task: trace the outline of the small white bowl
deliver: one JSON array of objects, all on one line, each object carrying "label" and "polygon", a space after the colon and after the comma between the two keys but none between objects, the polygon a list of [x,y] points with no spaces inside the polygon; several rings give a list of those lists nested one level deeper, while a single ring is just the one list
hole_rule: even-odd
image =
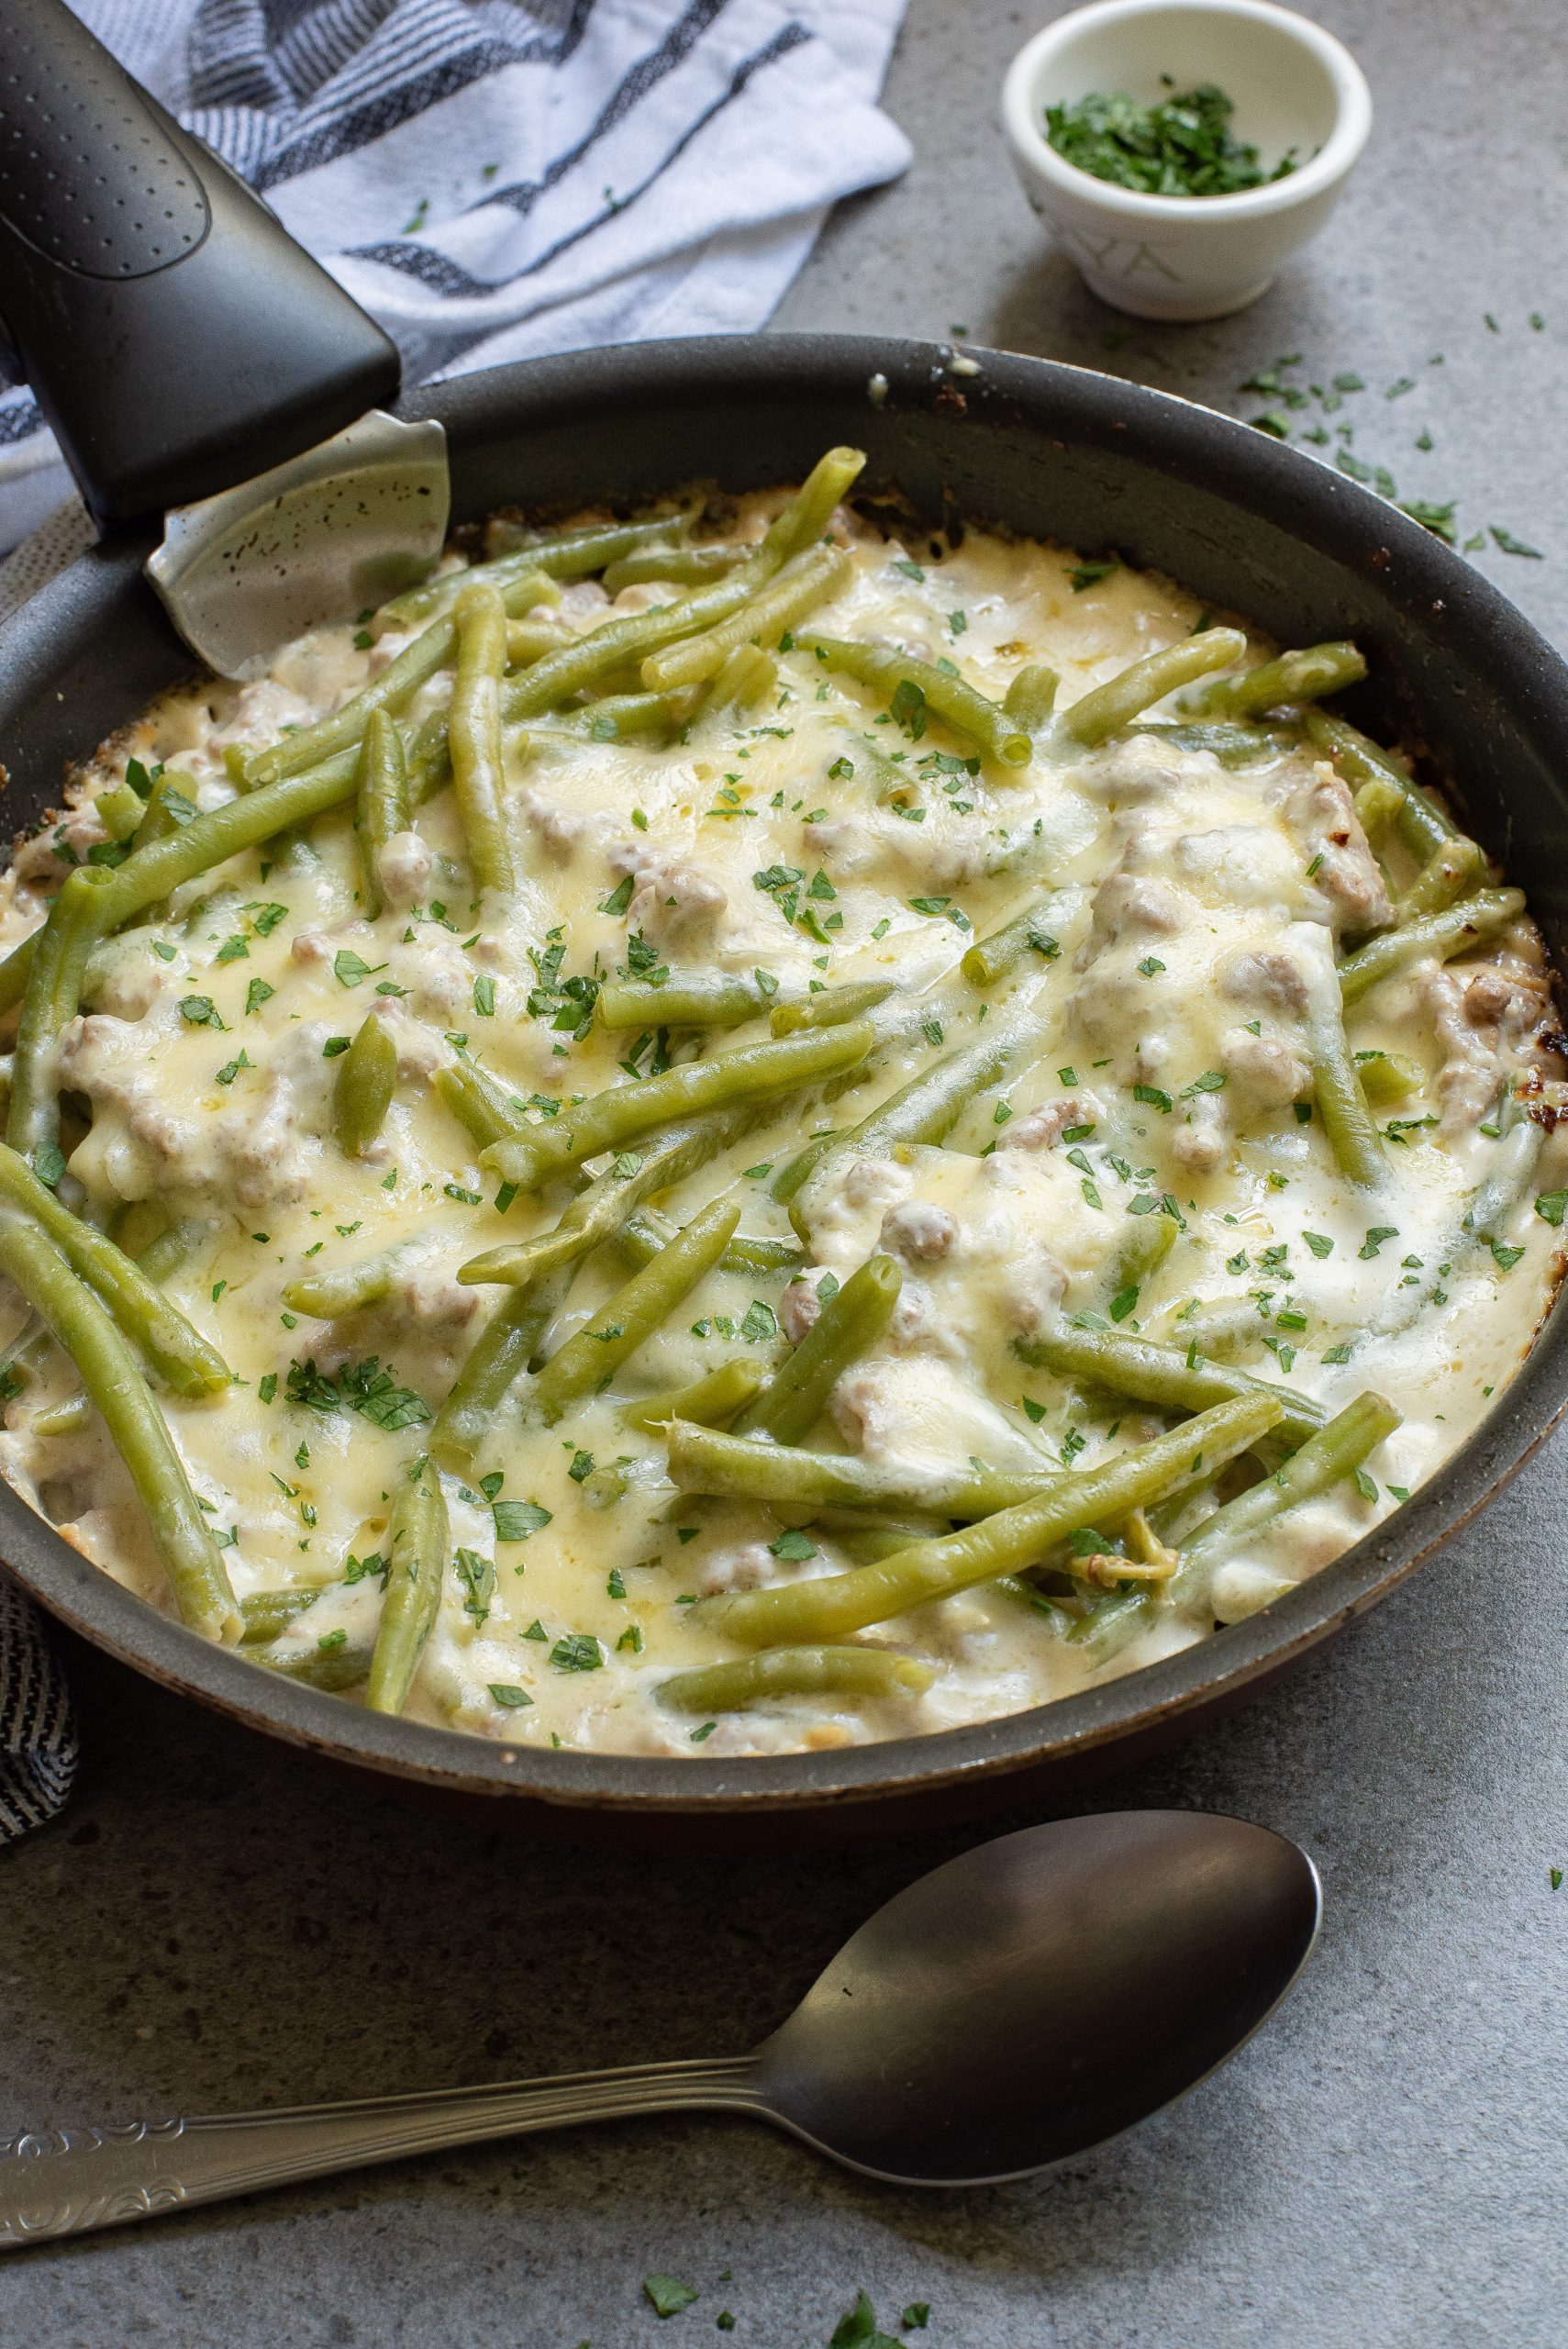
[{"label": "small white bowl", "polygon": [[[1003,121],[1029,203],[1054,231],[1095,295],[1119,310],[1156,320],[1201,320],[1237,312],[1264,292],[1281,265],[1323,226],[1372,128],[1372,101],[1364,76],[1343,45],[1317,25],[1266,0],[1095,0],[1047,26],[1017,54],[1003,85]],[[1214,82],[1235,101],[1232,131],[1258,150],[1265,169],[1294,147],[1297,168],[1282,179],[1222,197],[1149,195],[1100,181],[1066,161],[1046,139],[1045,109],[1096,93],[1123,93],[1149,106],[1170,95],[1163,74],[1180,90]]]}]

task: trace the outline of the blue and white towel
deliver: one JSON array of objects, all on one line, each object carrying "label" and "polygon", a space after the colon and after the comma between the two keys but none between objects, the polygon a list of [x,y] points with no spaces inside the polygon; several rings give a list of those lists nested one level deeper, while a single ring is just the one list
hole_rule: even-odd
[{"label": "blue and white towel", "polygon": [[[398,340],[409,382],[561,350],[682,333],[752,330],[764,322],[802,262],[834,201],[897,175],[910,160],[906,140],[874,104],[906,0],[77,0],[78,13],[134,74],[258,189],[296,235]],[[55,1813],[68,1793],[77,1752],[68,1697],[37,1611],[0,1574],[0,1845]],[[71,484],[30,393],[0,352],[0,552],[36,531],[0,577],[0,614],[81,549],[91,533]]]},{"label": "blue and white towel", "polygon": [[[265,196],[283,221],[399,341],[409,383],[550,351],[682,333],[754,330],[768,318],[837,199],[896,176],[910,160],[906,139],[874,103],[906,0],[75,0],[78,14],[138,78]],[[16,543],[70,493],[70,484],[31,395],[0,355],[0,551]]]},{"label": "blue and white towel", "polygon": [[0,1846],[46,1820],[61,1808],[69,1792],[77,1762],[77,1737],[66,1685],[37,1609],[15,1585],[0,1573]]}]

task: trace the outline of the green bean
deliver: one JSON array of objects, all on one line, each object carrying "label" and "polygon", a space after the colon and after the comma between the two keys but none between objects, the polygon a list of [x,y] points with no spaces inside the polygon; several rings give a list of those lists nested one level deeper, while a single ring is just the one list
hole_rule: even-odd
[{"label": "green bean", "polygon": [[1015,968],[1032,951],[1051,961],[1060,952],[1060,941],[1055,931],[1065,925],[1057,909],[1064,907],[1070,918],[1071,907],[1060,892],[1050,891],[1035,898],[1024,910],[994,933],[970,946],[961,961],[962,974],[976,988],[986,988]]},{"label": "green bean", "polygon": [[1065,1638],[1085,1653],[1092,1669],[1099,1669],[1142,1631],[1151,1627],[1156,1619],[1155,1603],[1145,1592],[1118,1590],[1103,1596],[1066,1631]]},{"label": "green bean", "polygon": [[660,1683],[657,1692],[661,1705],[685,1713],[712,1715],[781,1698],[802,1696],[875,1699],[923,1693],[932,1684],[933,1670],[913,1659],[875,1648],[824,1645],[773,1649],[740,1660],[673,1674]]},{"label": "green bean", "polygon": [[239,1602],[243,1627],[240,1633],[240,1645],[249,1646],[274,1640],[320,1597],[320,1587],[265,1590],[248,1595]]},{"label": "green bean", "polygon": [[759,1015],[771,998],[754,978],[698,971],[672,971],[656,985],[644,980],[607,981],[601,985],[596,1007],[601,1024],[610,1030],[701,1025],[729,1028]]},{"label": "green bean", "polygon": [[496,560],[521,553],[539,562],[554,577],[579,577],[597,571],[627,553],[664,540],[682,539],[691,525],[691,516],[679,509],[628,522],[592,522],[567,529],[545,529],[509,518],[493,518],[486,526],[485,545],[487,557]]},{"label": "green bean", "polygon": [[[248,849],[350,796],[356,784],[358,751],[350,750],[312,770],[197,815],[177,830],[144,848],[137,847],[124,863],[105,874],[109,885],[101,896],[102,929],[106,933],[165,898],[174,888]],[[0,1010],[22,997],[43,930],[29,935],[0,963]]]},{"label": "green bean", "polygon": [[114,873],[102,867],[80,866],[71,872],[58,893],[43,928],[23,998],[13,1063],[6,1137],[12,1149],[35,1161],[43,1151],[59,1148],[59,1088],[54,1074],[55,1052],[62,1030],[76,1014],[89,956],[103,934],[106,909],[115,892]]},{"label": "green bean", "polygon": [[[440,618],[414,639],[377,676],[332,715],[288,735],[248,763],[245,781],[251,791],[312,769],[343,752],[357,750],[371,713],[379,708],[395,714],[402,710],[428,678],[451,662],[458,640],[454,618]],[[525,612],[557,594],[552,582],[536,568],[508,573],[497,586],[482,585],[473,592],[498,596],[504,616]],[[454,602],[472,586],[470,578],[459,573]]]},{"label": "green bean", "polygon": [[1407,795],[1391,776],[1379,774],[1355,788],[1352,796],[1353,810],[1369,841],[1375,841],[1388,827],[1400,818]]},{"label": "green bean", "polygon": [[400,731],[384,708],[372,712],[359,753],[357,831],[362,879],[362,905],[367,917],[373,919],[384,911],[384,898],[379,863],[380,852],[395,835],[407,829],[411,818],[406,752]]},{"label": "green bean", "polygon": [[[132,840],[135,850],[144,848],[191,822],[198,812],[198,788],[192,778],[181,772],[166,767],[154,784]],[[236,785],[237,789],[249,789],[247,782]]]},{"label": "green bean", "polygon": [[776,660],[754,643],[748,642],[734,647],[702,698],[696,716],[705,718],[731,707],[745,708],[759,701],[777,685],[778,670]]},{"label": "green bean", "polygon": [[716,1263],[739,1222],[739,1209],[719,1200],[705,1208],[649,1264],[607,1299],[591,1324],[572,1335],[550,1359],[537,1378],[532,1398],[547,1427],[556,1424],[568,1408],[599,1392],[630,1356],[653,1334]]},{"label": "green bean", "polygon": [[372,1012],[361,1024],[346,1052],[340,1055],[334,1085],[333,1122],[336,1139],[345,1156],[359,1157],[379,1135],[395,1095],[398,1063],[396,1047],[384,1023]]},{"label": "green bean", "polygon": [[1057,672],[1043,664],[1030,663],[1016,672],[1006,689],[1002,706],[1004,716],[1016,726],[1031,734],[1041,729],[1053,714],[1060,681]]},{"label": "green bean", "polygon": [[468,590],[454,607],[458,658],[449,713],[449,746],[468,858],[476,892],[506,897],[514,887],[513,860],[504,808],[505,790],[500,707],[501,680],[506,660],[505,611],[495,589],[481,586]]},{"label": "green bean", "polygon": [[1165,1434],[1081,1474],[1054,1478],[1032,1497],[956,1533],[917,1543],[887,1559],[809,1581],[698,1601],[693,1615],[745,1645],[766,1646],[832,1640],[1032,1565],[1070,1532],[1159,1500],[1197,1474],[1251,1447],[1280,1419],[1280,1404],[1271,1396],[1257,1393],[1225,1402]]},{"label": "green bean", "polygon": [[503,589],[520,580],[536,578],[541,583],[534,602],[549,600],[556,592],[555,580],[584,576],[662,538],[674,538],[684,529],[684,518],[677,515],[641,524],[600,526],[530,540],[492,561],[446,573],[381,607],[373,623],[378,635],[427,623],[443,616],[472,585],[483,584]]},{"label": "green bean", "polygon": [[1141,659],[1074,701],[1055,721],[1057,734],[1068,742],[1090,749],[1099,746],[1180,685],[1235,662],[1246,650],[1246,640],[1239,630],[1216,628]]},{"label": "green bean", "polygon": [[78,1388],[61,1398],[60,1403],[36,1414],[30,1423],[30,1432],[50,1440],[78,1435],[95,1423],[93,1404],[84,1390]]},{"label": "green bean", "polygon": [[1429,859],[1408,889],[1396,899],[1393,909],[1395,925],[1398,928],[1443,910],[1473,893],[1487,876],[1486,860],[1476,842],[1462,837],[1442,844]]},{"label": "green bean", "polygon": [[1524,893],[1511,887],[1481,891],[1462,903],[1373,938],[1340,964],[1339,975],[1342,1001],[1348,1006],[1359,1000],[1371,987],[1428,955],[1445,961],[1490,937],[1525,909]]},{"label": "green bean", "polygon": [[571,1276],[569,1267],[551,1275],[529,1289],[517,1289],[505,1299],[478,1338],[429,1430],[430,1455],[444,1468],[457,1475],[468,1475],[485,1446],[497,1441],[497,1416],[517,1379],[528,1369],[539,1343],[565,1295]]},{"label": "green bean", "polygon": [[[793,1241],[738,1233],[727,1246],[719,1262],[723,1270],[745,1273],[795,1272],[806,1261],[804,1250]],[[647,1263],[673,1237],[677,1227],[655,1209],[646,1208],[630,1217],[612,1239],[617,1252],[634,1263]]]},{"label": "green bean", "polygon": [[471,1061],[461,1060],[436,1070],[433,1087],[481,1149],[506,1137],[529,1134],[532,1130],[518,1098]]},{"label": "green bean", "polygon": [[788,1160],[770,1186],[771,1195],[777,1203],[787,1205],[803,1190],[847,1130],[830,1129],[813,1137],[803,1149]]},{"label": "green bean", "polygon": [[1362,1187],[1377,1187],[1387,1174],[1386,1158],[1376,1128],[1366,1105],[1359,1072],[1349,1045],[1340,992],[1329,975],[1319,974],[1311,979],[1303,1031],[1318,1113],[1338,1165],[1350,1181]]},{"label": "green bean", "polygon": [[1180,1567],[1166,1586],[1165,1597],[1177,1612],[1207,1614],[1209,1585],[1214,1569],[1286,1511],[1321,1494],[1359,1469],[1373,1449],[1401,1424],[1401,1415],[1378,1395],[1364,1393],[1310,1436],[1273,1474],[1226,1504],[1202,1524],[1194,1538],[1182,1548]]},{"label": "green bean", "polygon": [[366,1709],[395,1716],[402,1712],[439,1609],[448,1556],[448,1517],[439,1475],[428,1459],[416,1464],[413,1475],[404,1471],[387,1534],[388,1577],[367,1684]]},{"label": "green bean", "polygon": [[189,1263],[203,1242],[213,1238],[214,1226],[203,1217],[177,1218],[137,1253],[134,1260],[139,1269],[150,1280],[161,1285]]},{"label": "green bean", "polygon": [[509,670],[526,667],[549,654],[559,651],[575,641],[574,633],[556,620],[508,619],[506,633],[506,660]]},{"label": "green bean", "polygon": [[328,1693],[343,1693],[366,1681],[374,1653],[369,1642],[350,1640],[339,1641],[329,1633],[334,1642],[330,1647],[320,1642],[314,1648],[279,1654],[261,1647],[249,1652],[248,1659],[281,1675]]},{"label": "green bean", "polygon": [[1221,678],[1183,697],[1182,714],[1200,718],[1245,718],[1296,703],[1317,700],[1362,680],[1368,672],[1365,659],[1352,641],[1340,640],[1286,651],[1272,661],[1231,677]]},{"label": "green bean", "polygon": [[[1135,1310],[1140,1287],[1159,1267],[1173,1244],[1176,1230],[1174,1219],[1160,1210],[1138,1217],[1125,1217],[1098,1270],[1100,1292],[1118,1320]],[[1120,1313],[1113,1309],[1121,1304]]]},{"label": "green bean", "polygon": [[107,786],[93,799],[93,808],[111,841],[117,843],[128,841],[139,829],[146,812],[146,804],[128,781]]},{"label": "green bean", "polygon": [[454,624],[444,618],[420,634],[363,689],[332,715],[288,735],[248,762],[247,783],[251,793],[300,774],[339,755],[357,749],[371,714],[378,708],[396,715],[429,677],[450,663],[457,638]]},{"label": "green bean", "polygon": [[735,1424],[738,1435],[766,1435],[781,1445],[795,1445],[804,1437],[826,1408],[834,1385],[848,1367],[878,1342],[888,1326],[902,1287],[902,1269],[892,1255],[875,1253],[821,1303],[817,1321]]},{"label": "green bean", "polygon": [[673,687],[703,683],[719,674],[730,654],[744,645],[775,643],[809,612],[838,596],[848,584],[853,569],[848,553],[836,547],[818,547],[802,555],[738,609],[704,633],[646,657],[641,667],[642,683],[651,691],[664,692]]},{"label": "green bean", "polygon": [[[811,1195],[840,1167],[857,1158],[887,1158],[897,1146],[940,1141],[951,1130],[974,1097],[1006,1074],[1015,1074],[1044,1047],[1045,1030],[1031,1019],[996,1028],[995,1032],[940,1058],[876,1108],[856,1126],[834,1137],[812,1165],[801,1197],[791,1205],[791,1217],[802,1237],[802,1218],[809,1215]],[[783,1196],[775,1181],[773,1197]]]},{"label": "green bean", "polygon": [[684,1115],[738,1104],[806,1085],[863,1060],[874,1038],[872,1029],[863,1021],[751,1045],[712,1058],[676,1065],[655,1076],[605,1090],[562,1110],[549,1126],[531,1128],[527,1136],[498,1141],[481,1152],[481,1163],[521,1188],[533,1191],[552,1175],[611,1148],[620,1148]]},{"label": "green bean", "polygon": [[605,741],[655,736],[664,742],[682,732],[695,716],[701,695],[696,687],[684,687],[664,692],[639,692],[604,696],[587,703],[562,721],[572,731],[584,731],[591,740]]},{"label": "green bean", "polygon": [[872,1011],[897,991],[897,982],[891,980],[866,980],[820,989],[800,1000],[775,1004],[769,1021],[773,1035],[778,1038],[806,1029],[830,1027],[856,1019]]},{"label": "green bean", "polygon": [[9,1277],[72,1361],[129,1474],[183,1621],[211,1639],[228,1642],[238,1637],[241,1620],[210,1525],[191,1490],[183,1461],[122,1334],[93,1289],[76,1275],[52,1238],[28,1215],[9,1208],[0,1211],[0,1271]]},{"label": "green bean", "polygon": [[1421,1090],[1427,1079],[1420,1064],[1407,1056],[1380,1049],[1358,1051],[1354,1056],[1364,1096],[1369,1103],[1390,1104],[1405,1100]]},{"label": "green bean", "polygon": [[646,1397],[621,1405],[617,1415],[625,1425],[651,1434],[660,1434],[668,1423],[676,1419],[704,1427],[722,1427],[752,1400],[764,1383],[764,1372],[752,1361],[735,1359],[719,1365],[687,1386]]},{"label": "green bean", "polygon": [[796,639],[800,650],[817,655],[827,668],[847,674],[880,691],[895,705],[902,696],[913,703],[911,731],[923,731],[923,721],[917,729],[913,714],[931,710],[951,729],[975,740],[984,753],[1008,766],[1021,767],[1029,763],[1033,745],[1029,735],[999,707],[948,671],[914,656],[858,640],[836,640],[810,630]]},{"label": "green bean", "polygon": [[1118,1332],[1087,1330],[1065,1325],[1037,1338],[1015,1340],[1015,1353],[1031,1366],[1048,1369],[1059,1377],[1080,1379],[1165,1409],[1198,1412],[1241,1397],[1262,1394],[1274,1401],[1281,1434],[1298,1442],[1324,1424],[1325,1412],[1316,1402],[1199,1355],[1194,1346],[1187,1350]]},{"label": "green bean", "polygon": [[[899,1522],[873,1522],[868,1511],[866,1524],[828,1528],[836,1547],[855,1563],[875,1563],[910,1546],[915,1542],[945,1534],[951,1530],[951,1523],[940,1518],[908,1518]],[[826,1524],[826,1518],[812,1522],[812,1531]]]},{"label": "green bean", "polygon": [[[587,1185],[552,1230],[494,1249],[459,1267],[458,1280],[464,1285],[528,1284],[545,1271],[572,1263],[603,1242],[624,1241],[639,1202],[681,1183],[704,1167],[754,1123],[758,1111],[746,1106],[686,1122],[663,1135],[646,1152],[623,1153]],[[662,1217],[648,1243],[627,1252],[646,1264],[675,1234]]]},{"label": "green bean", "polygon": [[1260,1312],[1257,1302],[1249,1297],[1191,1304],[1168,1319],[1167,1335],[1179,1341],[1184,1353],[1195,1346],[1204,1356],[1225,1357],[1240,1354],[1255,1355],[1262,1351],[1262,1339],[1270,1325],[1266,1312]]},{"label": "green bean", "polygon": [[915,1509],[939,1516],[979,1518],[1013,1507],[1057,1482],[1055,1471],[1001,1472],[986,1468],[937,1469],[918,1473],[878,1468],[855,1456],[818,1453],[676,1422],[667,1431],[671,1478],[682,1491],[763,1501],[791,1509],[835,1508]]},{"label": "green bean", "polygon": [[631,584],[663,584],[695,585],[727,575],[754,552],[753,546],[728,543],[695,546],[645,547],[628,553],[607,566],[604,573],[604,586],[612,595]]},{"label": "green bean", "polygon": [[407,1240],[347,1266],[309,1275],[286,1284],[282,1292],[283,1302],[289,1311],[325,1320],[337,1320],[383,1301],[403,1272],[419,1259],[423,1245],[417,1240]]},{"label": "green bean", "polygon": [[1490,1172],[1477,1192],[1464,1220],[1466,1230],[1487,1246],[1501,1240],[1508,1227],[1508,1219],[1530,1177],[1545,1140],[1543,1130],[1526,1115],[1516,1118],[1499,1142]]},{"label": "green bean", "polygon": [[864,465],[863,452],[835,449],[823,458],[745,562],[726,577],[653,611],[606,622],[557,654],[548,656],[520,678],[509,681],[503,701],[505,718],[514,723],[554,708],[599,678],[637,662],[679,640],[710,628],[735,612],[801,548],[815,543],[827,527],[834,508]]},{"label": "green bean", "polygon": [[1224,723],[1149,723],[1130,728],[1131,733],[1187,753],[1208,753],[1229,770],[1249,765],[1296,747],[1299,738],[1296,729],[1280,726],[1267,727],[1250,722]]},{"label": "green bean", "polygon": [[[137,1270],[160,1286],[189,1260],[202,1242],[211,1237],[212,1226],[202,1218],[178,1219],[134,1256]],[[93,1423],[95,1415],[91,1400],[80,1388],[50,1408],[37,1415],[31,1422],[32,1432],[53,1439],[76,1434]],[[50,1343],[46,1331],[39,1330],[39,1337],[46,1347]],[[19,1361],[23,1350],[18,1348],[11,1359]]]},{"label": "green bean", "polygon": [[409,806],[416,810],[450,783],[451,774],[446,708],[433,711],[416,729],[407,743]]},{"label": "green bean", "polygon": [[0,1144],[0,1197],[27,1215],[60,1251],[76,1275],[90,1286],[112,1315],[117,1326],[175,1391],[191,1397],[218,1392],[229,1385],[232,1376],[222,1359],[160,1291],[153,1281],[106,1235],[73,1215],[38,1178],[18,1153]]},{"label": "green bean", "polygon": [[1360,814],[1360,789],[1371,786],[1396,796],[1390,808],[1407,847],[1425,863],[1443,844],[1461,836],[1458,828],[1433,796],[1419,787],[1389,753],[1345,721],[1314,707],[1306,711],[1304,722],[1308,740],[1333,763],[1346,781],[1358,789],[1357,807]]}]

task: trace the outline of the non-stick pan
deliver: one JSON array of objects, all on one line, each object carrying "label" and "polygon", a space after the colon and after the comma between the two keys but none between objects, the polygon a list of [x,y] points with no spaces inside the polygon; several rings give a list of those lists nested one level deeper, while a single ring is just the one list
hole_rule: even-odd
[{"label": "non-stick pan", "polygon": [[[477,374],[409,398],[403,412],[440,417],[450,437],[455,519],[475,519],[500,504],[562,510],[582,500],[636,501],[704,476],[732,491],[799,479],[824,447],[848,440],[869,450],[866,495],[899,494],[937,522],[984,521],[1157,569],[1291,642],[1354,636],[1371,662],[1351,713],[1374,731],[1422,750],[1479,837],[1525,886],[1559,971],[1568,941],[1568,670],[1522,618],[1464,562],[1385,502],[1267,437],[1180,400],[1068,367],[981,352],[979,374],[955,379],[937,347],[851,338],[757,338],[676,341],[576,354]],[[1179,1734],[1244,1698],[1389,1590],[1481,1508],[1556,1422],[1568,1397],[1568,1323],[1560,1299],[1518,1375],[1473,1437],[1415,1497],[1347,1553],[1267,1610],[1171,1659],[1057,1704],[918,1739],[780,1757],[673,1760],[508,1745],[366,1712],[218,1651],[117,1586],[9,1493],[0,1489],[0,1553],[25,1588],[90,1640],[159,1682],[334,1762],[535,1831],[659,1842],[760,1844],[870,1831],[995,1807]],[[12,824],[29,828],[58,796],[63,769],[191,667],[139,571],[155,533],[114,532],[0,628],[0,743]]]}]

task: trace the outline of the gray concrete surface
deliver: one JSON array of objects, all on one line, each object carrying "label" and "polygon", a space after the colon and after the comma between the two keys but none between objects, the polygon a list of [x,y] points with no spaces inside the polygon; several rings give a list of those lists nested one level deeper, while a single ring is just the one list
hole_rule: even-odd
[{"label": "gray concrete surface", "polygon": [[[608,2349],[708,2337],[728,2308],[740,2349],[820,2349],[862,2285],[888,2328],[908,2301],[930,2302],[930,2349],[1251,2348],[1520,2349],[1568,2340],[1568,2263],[1562,2216],[1568,1887],[1553,1897],[1548,1869],[1565,1864],[1562,1527],[1568,1508],[1568,1443],[1558,1442],[1447,1555],[1295,1679],[1175,1758],[1107,1781],[1095,1800],[1233,1809],[1300,1838],[1323,1866],[1329,1908],[1321,1953],[1291,2004],[1229,2071],[1136,2136],[1045,2180],[968,2197],[913,2197],[836,2176],[784,2140],[697,2121],[563,2138],[381,2172],[22,2259],[0,2270],[0,2341],[82,2349],[122,2344],[450,2344],[456,2349]],[[77,1657],[88,1757],[69,1818],[0,1860],[0,2124],[313,2098],[744,2045],[789,2005],[855,1920],[955,1843],[948,1840],[794,1860],[675,1863],[535,1850],[406,1814]],[[1327,237],[1251,314],[1213,327],[1122,331],[1039,240],[991,127],[1002,63],[1047,11],[914,0],[888,93],[920,156],[904,186],[850,207],[832,225],[778,324],[946,332],[1106,365],[1248,414],[1240,379],[1284,351],[1304,353],[1303,380],[1352,368],[1373,387],[1348,405],[1361,454],[1394,469],[1404,495],[1458,495],[1466,525],[1500,522],[1547,559],[1477,558],[1559,642],[1568,639],[1568,497],[1561,458],[1565,192],[1560,141],[1568,76],[1552,0],[1340,0],[1316,9],[1364,60],[1380,109],[1373,150]],[[686,2277],[703,2297],[665,2332],[639,2295],[650,2269]],[[1387,403],[1383,389],[1408,373],[1419,390]]]}]

